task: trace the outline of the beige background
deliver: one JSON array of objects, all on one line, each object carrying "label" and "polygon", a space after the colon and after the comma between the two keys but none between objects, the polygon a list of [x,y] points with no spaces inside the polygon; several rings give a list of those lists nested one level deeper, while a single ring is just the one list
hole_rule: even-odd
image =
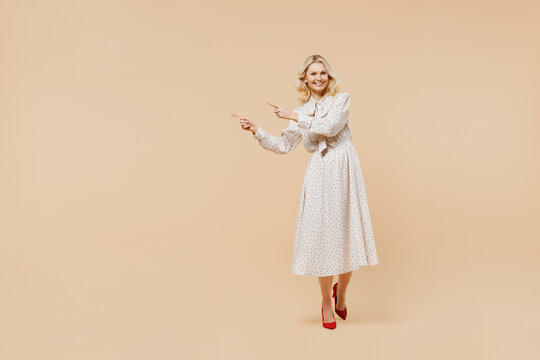
[{"label": "beige background", "polygon": [[[0,7],[0,320],[0,359],[125,360],[146,359],[491,359],[537,359],[540,354],[537,338],[540,328],[539,244],[540,192],[540,3],[536,1],[210,1],[185,3],[172,1],[2,1]],[[302,144],[288,157],[265,151],[228,113],[237,111],[277,136],[288,123],[274,116],[266,100],[291,108],[296,107],[295,75],[304,58],[314,53],[325,55],[341,79],[341,88],[351,94],[350,127],[364,173],[380,264],[354,272],[348,296],[349,317],[332,332],[321,327],[319,286],[316,278],[295,276],[290,270],[294,228],[302,180],[309,157]]]}]

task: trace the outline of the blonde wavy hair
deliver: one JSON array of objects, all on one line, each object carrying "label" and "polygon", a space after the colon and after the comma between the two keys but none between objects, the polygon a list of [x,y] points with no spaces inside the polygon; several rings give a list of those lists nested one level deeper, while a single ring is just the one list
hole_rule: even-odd
[{"label": "blonde wavy hair", "polygon": [[298,100],[299,100],[301,104],[305,103],[310,98],[311,94],[311,90],[305,82],[308,68],[312,63],[317,62],[322,63],[325,67],[329,76],[329,79],[326,92],[330,96],[334,96],[340,92],[339,83],[339,79],[332,69],[327,60],[321,55],[315,54],[307,57],[304,62],[298,73],[296,88],[299,94]]}]

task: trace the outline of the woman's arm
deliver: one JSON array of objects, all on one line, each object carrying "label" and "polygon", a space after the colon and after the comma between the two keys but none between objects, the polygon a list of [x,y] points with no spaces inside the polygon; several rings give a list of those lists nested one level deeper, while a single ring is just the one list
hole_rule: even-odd
[{"label": "woman's arm", "polygon": [[342,92],[337,94],[333,104],[326,115],[321,118],[318,112],[315,116],[312,116],[302,112],[298,112],[297,126],[307,130],[313,133],[331,137],[337,135],[344,127],[348,119],[350,97],[348,92]]},{"label": "woman's arm", "polygon": [[258,126],[256,131],[253,135],[260,143],[263,148],[278,154],[287,154],[295,149],[302,139],[302,135],[295,122],[291,120],[288,127],[283,130],[280,137],[275,136],[265,131],[262,127]]}]

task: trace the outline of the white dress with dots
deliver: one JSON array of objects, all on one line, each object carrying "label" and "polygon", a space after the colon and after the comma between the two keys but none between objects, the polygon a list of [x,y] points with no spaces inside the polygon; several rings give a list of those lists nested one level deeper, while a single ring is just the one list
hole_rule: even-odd
[{"label": "white dress with dots", "polygon": [[348,272],[366,266],[379,264],[369,211],[365,184],[356,149],[352,143],[348,123],[348,118],[350,98],[348,92],[341,92],[333,96],[325,95],[318,102],[311,96],[309,100],[295,109],[298,114],[298,122],[290,120],[288,127],[283,130],[280,137],[269,134],[259,126],[254,136],[259,141],[263,148],[279,154],[291,153],[302,140],[307,151],[312,153],[305,172],[297,217],[292,262],[292,272],[297,275],[316,276],[329,276]]}]

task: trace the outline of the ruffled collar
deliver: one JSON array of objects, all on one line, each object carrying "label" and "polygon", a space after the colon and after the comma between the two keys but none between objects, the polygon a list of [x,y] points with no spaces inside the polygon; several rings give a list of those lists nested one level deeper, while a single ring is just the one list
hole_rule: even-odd
[{"label": "ruffled collar", "polygon": [[321,103],[325,101],[328,96],[328,91],[326,91],[322,98],[317,101],[314,97],[312,93],[308,101],[310,101],[314,103]]},{"label": "ruffled collar", "polygon": [[309,100],[305,103],[305,108],[307,112],[310,116],[314,116],[315,112],[316,109],[319,108],[319,110],[326,108],[325,103],[328,101],[325,101],[329,98],[328,93],[328,91],[326,91],[322,98],[317,101],[313,96],[311,93]]}]

